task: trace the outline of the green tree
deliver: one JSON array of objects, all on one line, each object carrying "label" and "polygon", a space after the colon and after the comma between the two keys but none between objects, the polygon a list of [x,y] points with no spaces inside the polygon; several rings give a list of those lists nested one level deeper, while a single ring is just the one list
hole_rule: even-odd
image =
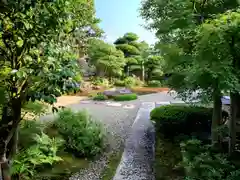
[{"label": "green tree", "polygon": [[[216,2],[215,0],[205,1],[207,0],[193,1],[181,1],[177,0],[171,1],[164,0],[160,1],[154,0],[143,0],[140,12],[143,18],[148,22],[147,26],[151,29],[154,29],[159,40],[158,48],[160,48],[165,60],[168,65],[168,69],[173,75],[171,78],[170,85],[181,92],[188,92],[201,89],[202,95],[209,95],[214,101],[214,110],[212,122],[212,130],[214,130],[221,120],[221,92],[222,88],[228,88],[233,81],[228,82],[231,78],[235,79],[235,76],[231,72],[230,67],[226,65],[224,66],[225,61],[222,58],[218,66],[216,63],[218,56],[226,59],[225,54],[222,52],[219,54],[213,52],[214,48],[218,48],[219,46],[210,48],[208,53],[203,51],[198,51],[199,46],[197,44],[202,43],[198,35],[198,27],[200,27],[207,21],[215,18],[217,14],[221,14],[230,9],[234,9],[238,6],[238,2],[225,0]],[[213,133],[212,139],[213,143],[219,140],[215,131],[212,131]],[[205,60],[202,59],[201,55],[204,55]],[[201,49],[206,47],[202,44]]]},{"label": "green tree", "polygon": [[[212,20],[208,21],[198,28],[197,35],[197,42],[194,53],[196,58],[195,64],[195,68],[200,68],[202,72],[194,71],[199,73],[199,78],[198,82],[204,81],[201,74],[209,74],[206,76],[212,83],[212,89],[215,90],[226,90],[226,89],[231,91],[231,117],[229,126],[230,130],[230,142],[229,151],[230,155],[235,149],[236,139],[236,124],[237,120],[239,121],[240,106],[239,101],[240,75],[239,77],[240,69],[240,64],[238,60],[240,56],[239,49],[240,45],[239,40],[240,37],[238,31],[240,27],[240,21],[239,19],[240,15],[239,11],[235,12],[233,11],[229,11],[220,15],[216,18]],[[197,77],[195,72],[195,78]],[[216,103],[216,100],[213,102]]]},{"label": "green tree", "polygon": [[113,77],[117,76],[121,76],[122,74],[123,67],[125,66],[125,60],[124,55],[122,51],[116,49],[114,45],[111,45],[101,40],[97,39],[93,38],[95,39],[91,39],[90,45],[88,50],[89,62],[96,67],[97,73],[100,77],[105,75],[111,79]]},{"label": "green tree", "polygon": [[138,60],[135,58],[138,56],[140,56],[141,52],[140,54],[139,47],[140,43],[137,42],[139,38],[135,33],[127,33],[122,37],[118,38],[114,43],[115,44],[117,49],[121,50],[123,52],[126,59],[126,66],[124,67],[124,71],[128,77],[130,74],[130,66],[138,64]]},{"label": "green tree", "polygon": [[[85,0],[72,0],[64,1],[60,0],[50,1],[20,1],[8,0],[6,1],[1,1],[0,16],[0,63],[1,67],[0,74],[0,88],[2,92],[1,97],[2,117],[0,123],[0,164],[3,171],[4,179],[11,179],[9,173],[9,163],[16,150],[17,139],[18,131],[17,131],[19,123],[22,119],[21,114],[21,109],[28,101],[41,100],[51,104],[55,102],[57,97],[73,88],[73,79],[78,69],[77,61],[76,49],[73,49],[71,41],[74,32],[79,31],[85,31],[85,27],[91,27],[91,25],[96,23],[94,5],[93,1]],[[88,37],[82,36],[83,39]]]},{"label": "green tree", "polygon": [[147,80],[149,81],[153,79],[158,79],[159,81],[159,76],[160,78],[163,74],[163,71],[164,61],[163,57],[158,55],[151,55],[147,57],[145,63],[145,68],[147,76]]}]

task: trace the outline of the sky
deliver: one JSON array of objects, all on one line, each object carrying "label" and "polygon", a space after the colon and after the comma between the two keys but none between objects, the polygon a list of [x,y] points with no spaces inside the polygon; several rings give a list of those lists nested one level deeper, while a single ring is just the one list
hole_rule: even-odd
[{"label": "sky", "polygon": [[106,38],[105,40],[110,43],[113,43],[117,38],[122,36],[126,33],[129,32],[133,32],[137,34],[140,38],[140,40],[144,40],[150,44],[152,44],[156,41],[153,33],[147,30],[144,27],[140,26],[144,24],[144,20],[143,20],[139,17],[139,13],[138,10],[140,7],[140,0],[95,0],[96,12],[97,17],[101,19],[100,27],[104,30]]}]

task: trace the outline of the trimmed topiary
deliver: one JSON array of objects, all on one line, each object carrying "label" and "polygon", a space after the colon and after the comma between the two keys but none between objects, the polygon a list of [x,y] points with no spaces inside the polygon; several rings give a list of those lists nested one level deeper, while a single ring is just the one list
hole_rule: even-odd
[{"label": "trimmed topiary", "polygon": [[[210,134],[211,130],[211,122],[213,109],[211,108],[199,107],[195,106],[179,105],[168,105],[166,106],[161,106],[154,109],[151,113],[151,120],[155,121],[156,131],[158,133],[169,139],[173,139],[178,136],[181,135],[191,136],[193,135],[197,138],[201,138],[203,135],[205,139],[209,137],[206,137]],[[223,111],[223,117],[227,117],[228,113],[225,111]]]},{"label": "trimmed topiary", "polygon": [[136,100],[138,98],[137,95],[138,94],[132,93],[130,94],[124,94],[115,96],[112,98],[116,101],[125,101]]}]

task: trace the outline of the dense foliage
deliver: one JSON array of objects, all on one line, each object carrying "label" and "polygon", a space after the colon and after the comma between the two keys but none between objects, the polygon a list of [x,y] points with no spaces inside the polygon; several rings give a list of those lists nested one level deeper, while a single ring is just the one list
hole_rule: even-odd
[{"label": "dense foliage", "polygon": [[142,17],[146,20],[147,27],[155,31],[159,41],[156,46],[164,58],[165,64],[165,71],[172,76],[168,80],[168,85],[175,89],[184,97],[189,96],[190,93],[198,90],[199,97],[206,99],[210,102],[213,101],[212,134],[212,144],[219,144],[219,136],[214,131],[220,124],[222,120],[221,110],[222,106],[221,101],[222,92],[229,91],[232,100],[231,107],[231,116],[229,126],[230,142],[229,151],[230,155],[234,151],[236,142],[236,122],[239,117],[240,104],[238,103],[240,98],[239,93],[239,84],[240,80],[239,73],[240,68],[238,60],[239,54],[239,34],[237,29],[239,29],[239,3],[237,0],[229,1],[225,0],[216,2],[215,0],[204,1],[206,0],[192,1],[190,2],[186,0],[180,2],[179,0],[169,1],[163,0],[159,1],[155,0],[142,0],[142,4],[140,12]]},{"label": "dense foliage", "polygon": [[0,64],[1,68],[0,73],[0,106],[1,110],[0,133],[0,164],[2,168],[4,179],[10,179],[8,163],[11,157],[17,150],[18,125],[23,118],[21,115],[22,107],[29,101],[42,100],[50,104],[56,103],[56,97],[75,88],[79,88],[76,83],[79,79],[80,71],[78,65],[77,58],[86,51],[85,49],[87,41],[90,37],[98,36],[101,32],[97,27],[98,19],[95,18],[95,10],[93,1],[81,0],[72,0],[64,1],[60,0],[52,1],[37,1],[33,0],[21,1],[8,0],[1,1],[0,16]]},{"label": "dense foliage", "polygon": [[[205,121],[211,119],[211,128],[208,126],[200,131],[204,132],[211,129],[211,145],[205,146],[198,141],[192,140],[182,144],[182,162],[185,172],[185,179],[238,179],[239,171],[236,171],[237,166],[234,166],[238,156],[235,155],[237,149],[236,142],[237,126],[240,113],[239,94],[239,84],[240,80],[239,73],[240,68],[238,58],[239,60],[239,1],[235,0],[231,1],[225,0],[220,1],[210,0],[189,1],[185,0],[181,1],[175,0],[171,1],[163,0],[142,0],[141,10],[140,11],[141,15],[146,21],[147,28],[154,30],[159,41],[155,47],[161,54],[164,59],[164,72],[170,75],[167,82],[169,86],[178,91],[178,94],[185,98],[190,96],[194,92],[198,92],[198,97],[202,100],[207,100],[213,107],[211,115],[198,120]],[[231,104],[227,130],[228,130],[228,157],[225,148],[221,146],[227,142],[223,139],[218,131],[222,124],[224,116],[222,112],[222,103],[221,98],[224,92],[230,92]],[[164,114],[166,114],[167,119],[173,119],[173,127],[185,119],[185,112],[182,108],[178,115],[180,117],[175,119],[176,114],[170,115],[165,108],[166,113],[163,112],[156,115],[156,119]],[[191,116],[190,121],[184,130],[188,130],[194,127],[191,123],[199,118]],[[170,132],[182,131],[179,127]],[[180,145],[174,144],[176,149]],[[156,124],[162,120],[159,118]]]},{"label": "dense foliage", "polygon": [[76,156],[81,157],[89,157],[94,156],[102,152],[103,148],[104,148],[103,139],[105,135],[103,129],[102,125],[98,122],[96,121],[85,111],[74,112],[69,109],[67,109],[60,112],[59,111],[58,117],[55,122],[56,125],[59,132],[63,137],[65,141],[65,146],[67,150],[73,152]]},{"label": "dense foliage", "polygon": [[97,75],[100,76],[104,76],[104,75],[110,78],[118,76],[121,76],[122,70],[125,64],[125,61],[123,52],[116,49],[115,46],[108,44],[101,40],[97,39],[91,39],[90,42],[90,46],[88,52],[89,60],[90,64],[94,65],[96,67]]},{"label": "dense foliage", "polygon": [[240,172],[238,168],[228,160],[227,156],[223,154],[214,152],[214,151],[211,147],[211,146],[204,145],[201,141],[194,139],[181,143],[181,152],[183,156],[183,161],[179,164],[184,168],[186,175],[186,179],[189,180],[199,180],[203,179],[216,180],[236,180],[239,178]]},{"label": "dense foliage", "polygon": [[58,138],[49,138],[46,134],[42,133],[40,135],[36,134],[32,137],[35,142],[34,145],[31,146],[25,149],[23,149],[18,153],[14,159],[11,169],[11,174],[17,178],[20,179],[31,179],[36,176],[37,170],[37,168],[40,168],[45,165],[52,165],[62,160],[61,158],[57,156],[57,152],[59,148],[63,145],[63,140]]}]

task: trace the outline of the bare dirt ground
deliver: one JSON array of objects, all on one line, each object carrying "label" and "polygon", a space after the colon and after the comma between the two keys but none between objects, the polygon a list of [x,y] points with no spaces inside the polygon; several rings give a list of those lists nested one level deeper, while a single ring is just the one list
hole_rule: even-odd
[{"label": "bare dirt ground", "polygon": [[62,96],[58,98],[57,99],[57,103],[55,103],[55,106],[66,106],[74,104],[78,104],[81,100],[85,100],[89,97],[85,96]]}]

